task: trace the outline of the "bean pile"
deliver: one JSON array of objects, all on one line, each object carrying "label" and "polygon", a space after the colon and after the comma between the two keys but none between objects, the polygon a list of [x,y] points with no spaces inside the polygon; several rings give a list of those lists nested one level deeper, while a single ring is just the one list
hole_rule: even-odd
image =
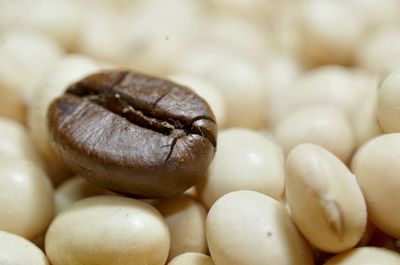
[{"label": "bean pile", "polygon": [[400,265],[400,0],[133,0],[22,0],[0,2],[0,265],[343,265]]}]

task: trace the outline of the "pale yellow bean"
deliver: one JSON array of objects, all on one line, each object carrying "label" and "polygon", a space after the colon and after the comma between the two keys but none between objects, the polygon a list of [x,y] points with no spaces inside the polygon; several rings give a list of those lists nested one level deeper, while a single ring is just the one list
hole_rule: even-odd
[{"label": "pale yellow bean", "polygon": [[0,230],[0,263],[3,265],[50,265],[44,253],[36,246],[31,242],[25,239],[14,234],[8,233]]},{"label": "pale yellow bean", "polygon": [[384,78],[392,72],[400,68],[400,29],[396,26],[391,27],[386,27],[378,28],[367,35],[361,43],[355,55],[357,64],[378,74]]},{"label": "pale yellow bean", "polygon": [[4,117],[10,118],[16,120],[21,123],[25,123],[26,115],[26,107],[25,103],[23,99],[23,92],[25,87],[30,87],[33,81],[13,59],[11,56],[3,51],[0,51],[0,115]]},{"label": "pale yellow bean", "polygon": [[208,170],[208,174],[201,180],[197,186],[198,195],[206,207],[210,208],[215,201],[224,195],[230,192],[240,190],[251,190],[266,194],[278,200],[282,199],[284,188],[284,155],[279,145],[257,132],[248,129],[240,128],[232,128],[219,133],[218,146],[214,159]]},{"label": "pale yellow bean", "polygon": [[77,265],[92,264],[103,265],[137,264],[164,265],[167,258],[170,241],[168,228],[161,215],[149,204],[133,199],[115,196],[98,196],[79,201],[58,215],[49,228],[45,240],[46,253],[52,265]]},{"label": "pale yellow bean", "polygon": [[13,28],[0,34],[1,39],[3,40],[0,44],[0,51],[8,54],[21,69],[24,76],[23,78],[30,80],[30,83],[23,87],[21,91],[21,101],[26,104],[32,100],[32,96],[38,84],[46,75],[52,66],[62,55],[64,51],[60,45],[54,40],[42,32],[29,29],[23,29]]},{"label": "pale yellow bean", "polygon": [[379,136],[369,141],[357,151],[352,164],[354,174],[355,174],[364,194],[367,203],[369,220],[381,230],[399,239],[400,237],[400,210],[398,206],[400,199],[400,181],[399,177],[400,171],[400,165],[398,162],[400,155],[400,133],[393,133]]},{"label": "pale yellow bean", "polygon": [[310,265],[314,264],[311,250],[309,246],[299,233],[291,221],[288,213],[283,205],[266,195],[251,191],[237,191],[228,194],[219,199],[210,210],[207,217],[206,226],[207,240],[212,258],[216,265],[270,265],[274,264],[287,265]]},{"label": "pale yellow bean", "polygon": [[[365,31],[367,27],[366,19],[360,11],[344,1],[309,0],[304,2],[300,8],[299,30],[302,34],[302,47],[305,54],[305,60],[309,60],[315,64],[346,64],[351,63],[352,55]],[[350,19],[353,23],[347,23]]]},{"label": "pale yellow bean", "polygon": [[82,199],[99,195],[103,195],[107,194],[107,190],[99,187],[89,182],[80,176],[76,176],[63,182],[55,191],[55,211],[57,215],[62,211],[70,206],[74,203]]},{"label": "pale yellow bean", "polygon": [[399,119],[400,111],[399,107],[400,103],[400,69],[387,77],[381,85],[378,92],[378,99],[377,108],[378,118],[383,130],[388,133],[400,132],[400,121]]},{"label": "pale yellow bean", "polygon": [[0,118],[0,157],[7,157],[17,159],[25,159],[30,160],[40,166],[42,162],[39,155],[35,149],[31,138],[27,130],[19,123],[13,120],[1,117]]},{"label": "pale yellow bean", "polygon": [[310,143],[317,144],[329,150],[344,162],[347,163],[350,159],[355,147],[355,137],[351,126],[343,113],[339,110],[330,106],[319,106],[316,105],[300,109],[286,116],[277,126],[275,130],[275,136],[277,140],[283,148],[286,154],[288,154],[292,148],[301,143]]},{"label": "pale yellow bean", "polygon": [[170,260],[177,256],[186,252],[193,252],[206,254],[208,249],[205,234],[205,227],[206,211],[204,207],[192,197],[187,195],[182,195],[166,200],[162,200],[154,205],[155,207],[164,217],[169,229],[171,237],[171,242],[168,260]]},{"label": "pale yellow bean", "polygon": [[0,230],[11,232],[31,240],[44,233],[53,218],[54,210],[54,206],[53,189],[50,180],[40,167],[28,160],[12,158],[0,158],[0,203],[2,206],[2,211],[0,211]]},{"label": "pale yellow bean", "polygon": [[319,146],[312,144],[302,144],[297,146],[289,153],[286,164],[286,180],[285,191],[286,197],[292,216],[293,220],[307,240],[312,244],[319,249],[327,252],[336,253],[347,250],[355,246],[360,240],[364,233],[367,221],[367,216],[366,205],[360,188],[355,178],[346,166],[340,160],[327,150]]}]

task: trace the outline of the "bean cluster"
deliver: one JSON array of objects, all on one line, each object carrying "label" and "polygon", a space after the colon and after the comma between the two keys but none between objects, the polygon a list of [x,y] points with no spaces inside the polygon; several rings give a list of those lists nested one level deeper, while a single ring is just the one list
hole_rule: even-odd
[{"label": "bean cluster", "polygon": [[[0,265],[7,265],[262,265],[400,265],[400,0],[133,0],[22,0],[0,2]],[[152,76],[161,82],[186,87],[205,101],[203,108],[211,111],[202,124],[192,127],[168,121],[167,128],[201,137],[208,144],[207,170],[197,170],[196,165],[202,154],[179,156],[173,172],[188,172],[196,168],[195,185],[184,192],[170,187],[170,179],[164,179],[163,164],[157,170],[160,182],[151,183],[154,189],[169,196],[153,196],[145,189],[145,198],[128,196],[130,188],[122,184],[106,162],[102,164],[104,178],[124,192],[104,184],[98,187],[96,171],[100,166],[93,159],[84,175],[65,161],[48,121],[56,108],[49,108],[68,88],[90,76],[109,71],[131,71]],[[153,176],[150,156],[148,160],[132,161],[147,173],[145,182]],[[175,97],[173,103],[162,106],[167,112],[174,108],[180,110],[182,101]],[[210,121],[218,130],[218,138],[207,135]],[[146,188],[134,181],[136,195]],[[97,101],[90,93],[79,102]],[[162,148],[146,145],[156,156]],[[115,154],[122,162],[127,159],[115,148]],[[143,151],[135,148],[132,153],[139,156]],[[193,185],[174,182],[180,187]],[[58,109],[69,111],[62,103]],[[190,140],[181,145],[188,149]],[[72,123],[71,135],[77,130]],[[82,158],[72,157],[76,164]],[[137,116],[145,115],[135,109]],[[191,157],[191,164],[184,162]]]}]

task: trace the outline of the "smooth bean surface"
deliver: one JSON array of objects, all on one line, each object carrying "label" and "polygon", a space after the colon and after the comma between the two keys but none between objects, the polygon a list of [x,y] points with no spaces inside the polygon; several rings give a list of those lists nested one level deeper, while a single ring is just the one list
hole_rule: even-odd
[{"label": "smooth bean surface", "polygon": [[0,260],[1,264],[8,265],[50,265],[43,251],[36,246],[31,242],[23,238],[11,233],[0,231]]},{"label": "smooth bean surface", "polygon": [[43,170],[33,162],[28,160],[15,159],[11,158],[0,158],[0,203],[3,209],[0,213],[0,230],[16,234],[31,240],[45,232],[53,218],[54,210],[53,188],[49,178]]},{"label": "smooth bean surface", "polygon": [[299,233],[290,219],[289,215],[284,206],[270,197],[266,195],[252,191],[238,191],[229,193],[219,199],[210,210],[206,222],[206,231],[210,252],[215,264],[220,265],[244,265],[248,264],[261,265],[277,264],[286,265],[309,265],[314,264],[311,249],[308,244]]},{"label": "smooth bean surface", "polygon": [[400,164],[396,162],[400,154],[400,133],[394,133],[392,134],[385,134],[371,140],[359,149],[353,160],[353,171],[364,194],[368,209],[369,219],[381,230],[397,238],[400,238],[400,210],[397,203],[400,199],[400,194],[398,191],[400,188],[400,181],[398,177],[400,173]]},{"label": "smooth bean surface", "polygon": [[295,223],[303,234],[314,246],[323,251],[337,253],[347,250],[355,246],[360,240],[364,233],[367,220],[367,214],[365,202],[360,188],[355,178],[344,164],[340,160],[327,150],[319,146],[311,144],[302,144],[297,146],[289,153],[286,164],[286,178],[285,191],[287,200],[293,219]]},{"label": "smooth bean surface", "polygon": [[81,200],[58,215],[49,227],[45,240],[45,251],[52,265],[83,265],[106,264],[110,265],[135,264],[164,265],[167,259],[170,242],[168,227],[160,214],[149,204],[132,199],[114,196],[99,196]]},{"label": "smooth bean surface", "polygon": [[221,132],[219,135],[219,143],[216,155],[208,170],[206,177],[200,181],[197,187],[198,194],[202,202],[209,208],[217,199],[230,192],[240,190],[251,190],[260,192],[268,195],[276,199],[282,199],[284,187],[284,156],[280,146],[273,141],[254,131],[242,128],[232,128]]}]

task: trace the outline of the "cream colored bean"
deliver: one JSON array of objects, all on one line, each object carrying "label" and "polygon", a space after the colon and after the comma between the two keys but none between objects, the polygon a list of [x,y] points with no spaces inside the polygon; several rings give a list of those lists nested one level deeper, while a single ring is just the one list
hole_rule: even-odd
[{"label": "cream colored bean", "polygon": [[42,234],[46,229],[53,217],[54,209],[53,189],[49,180],[45,173],[36,165],[32,161],[12,158],[0,158],[0,205],[2,205],[2,211],[0,211],[0,230],[17,234],[28,239],[33,239]]},{"label": "cream colored bean", "polygon": [[263,122],[262,111],[264,104],[264,98],[262,92],[262,83],[260,75],[252,65],[238,61],[237,63],[227,64],[223,63],[220,67],[215,69],[215,75],[213,79],[220,89],[226,100],[228,112],[227,119],[227,127],[246,127],[255,129],[261,127]]},{"label": "cream colored bean", "polygon": [[291,0],[287,1],[278,1],[280,7],[276,10],[273,10],[273,14],[269,23],[269,25],[273,30],[268,33],[272,34],[273,40],[277,50],[284,53],[297,58],[302,59],[303,55],[303,48],[304,38],[303,34],[299,30],[299,19],[301,6],[304,1],[294,1]]},{"label": "cream colored bean", "polygon": [[[300,11],[300,18],[299,23],[303,41],[303,48],[306,55],[306,60],[309,59],[316,64],[326,63],[343,64],[347,64],[351,62],[352,52],[356,49],[358,44],[366,29],[367,25],[365,17],[359,12],[345,1],[310,0],[304,1]],[[346,23],[351,20],[353,23]]]},{"label": "cream colored bean", "polygon": [[[82,24],[80,28],[80,35],[78,39],[79,43],[78,44],[79,51],[92,57],[114,61],[119,61],[118,55],[124,43],[121,39],[121,33],[125,31],[124,25],[125,17],[121,13],[123,12],[115,12],[115,8],[111,4],[111,2],[107,3],[103,3],[96,6],[95,12],[89,12],[84,16]],[[86,5],[91,5],[86,0]],[[121,40],[116,43],[115,39]]]},{"label": "cream colored bean", "polygon": [[319,146],[312,144],[302,144],[297,146],[289,153],[286,164],[286,181],[285,192],[288,204],[291,211],[293,220],[307,240],[312,244],[319,249],[327,252],[336,253],[347,250],[355,246],[360,240],[363,235],[367,221],[367,215],[365,202],[360,188],[355,178],[344,164],[340,160],[327,150]]},{"label": "cream colored bean", "polygon": [[185,253],[176,257],[171,261],[167,264],[170,265],[214,265],[213,261],[212,261],[211,257],[208,256],[203,254],[197,253]]},{"label": "cream colored bean", "polygon": [[188,252],[207,253],[207,244],[205,234],[205,227],[206,211],[204,207],[193,198],[187,195],[181,195],[181,196],[161,201],[154,206],[158,209],[165,219],[170,231],[171,239],[171,243],[168,260],[170,260],[183,253]]},{"label": "cream colored bean", "polygon": [[376,29],[366,36],[363,40],[355,55],[356,61],[359,65],[372,71],[384,78],[392,72],[400,68],[400,29],[397,27],[384,27]]},{"label": "cream colored bean", "polygon": [[17,120],[21,122],[25,121],[25,108],[27,103],[31,100],[33,91],[36,87],[40,79],[44,77],[45,73],[49,70],[50,65],[54,63],[61,55],[62,51],[61,47],[51,39],[41,32],[25,29],[12,28],[0,33],[1,42],[0,43],[0,91],[2,94],[0,101],[0,114]]},{"label": "cream colored bean", "polygon": [[73,203],[85,198],[100,195],[104,195],[108,193],[108,191],[93,184],[89,182],[83,178],[79,176],[74,177],[63,182],[60,186],[58,186],[55,192],[55,208],[56,214],[58,214],[65,209],[72,205]]},{"label": "cream colored bean", "polygon": [[351,69],[339,66],[331,66],[324,66],[316,68],[308,72],[298,80],[293,90],[293,95],[289,100],[291,101],[289,111],[294,111],[300,108],[315,104],[335,106],[345,113],[355,133],[357,146],[380,133],[380,129],[376,117],[376,109],[377,77],[361,69]]},{"label": "cream colored bean", "polygon": [[213,161],[209,168],[207,176],[201,180],[197,187],[198,194],[205,206],[210,208],[215,201],[224,195],[230,192],[240,190],[251,190],[266,194],[278,200],[283,197],[284,183],[284,156],[280,147],[274,142],[268,139],[261,134],[248,129],[238,128],[232,128],[219,133],[218,148]]},{"label": "cream colored bean", "polygon": [[396,265],[400,264],[400,254],[390,250],[382,248],[370,247],[359,247],[361,248],[356,248],[340,254],[334,257],[327,261],[324,265],[375,265],[379,264],[392,265]]},{"label": "cream colored bean", "polygon": [[[136,27],[129,26],[132,19],[130,16],[136,5],[139,1],[128,1],[117,6],[115,2],[101,1],[99,4],[97,1],[96,9],[92,12],[88,12],[83,18],[83,22],[80,28],[79,47],[80,52],[98,58],[126,65],[131,58],[129,53],[136,53],[136,50],[141,48],[146,49],[148,46],[146,36],[143,36],[143,40],[136,40],[137,42],[129,43],[127,33],[130,33],[136,29]],[[84,1],[85,8],[91,9],[92,2]],[[118,38],[118,42],[114,41]],[[142,69],[141,65],[138,69]]]},{"label": "cream colored bean", "polygon": [[[199,38],[198,44],[206,46],[211,45],[218,45],[237,54],[241,54],[254,61],[260,62],[271,49],[269,39],[269,35],[264,33],[259,25],[254,23],[241,17],[231,15],[215,14],[209,14],[203,21]],[[242,38],[236,38],[239,34]]]},{"label": "cream colored bean", "polygon": [[353,171],[363,191],[367,203],[369,220],[377,226],[381,230],[399,239],[400,239],[400,210],[398,206],[400,199],[400,181],[399,177],[400,171],[400,165],[397,160],[400,156],[400,133],[394,133],[380,136],[368,142],[358,150],[353,160]]},{"label": "cream colored bean", "polygon": [[399,106],[400,102],[400,69],[387,77],[381,85],[379,89],[378,96],[378,103],[377,108],[378,118],[383,130],[387,133],[400,132],[400,122],[399,118],[400,112]]},{"label": "cream colored bean", "polygon": [[0,117],[0,157],[6,157],[18,159],[25,159],[30,160],[34,162],[38,165],[41,165],[41,161],[38,154],[35,149],[32,141],[25,127],[24,127],[19,123],[13,120],[5,118]]},{"label": "cream colored bean", "polygon": [[[132,12],[128,18],[131,22],[135,22],[135,28],[128,33],[129,43],[132,44],[136,41],[142,42],[147,40],[151,47],[150,42],[155,42],[163,40],[166,44],[165,37],[178,38],[183,34],[189,34],[196,26],[203,14],[202,5],[200,2],[190,1],[173,0],[167,3],[162,0],[152,0],[148,1],[140,1],[132,7]],[[146,32],[142,30],[147,29]],[[145,49],[147,47],[141,47]]]},{"label": "cream colored bean", "polygon": [[51,146],[51,142],[48,130],[47,129],[47,110],[52,100],[62,94],[70,84],[98,70],[98,65],[86,56],[70,54],[64,56],[53,68],[47,75],[47,78],[43,80],[41,84],[35,92],[32,103],[29,107],[28,118],[28,126],[35,144],[41,153],[49,162],[50,167],[52,167],[55,174],[51,176],[54,182],[59,183],[64,178],[66,169],[64,163]]},{"label": "cream colored bean", "polygon": [[0,230],[0,263],[3,265],[50,265],[44,253],[39,248],[29,241],[25,239],[14,234],[8,233]]},{"label": "cream colored bean", "polygon": [[223,61],[229,62],[233,60],[234,56],[231,52],[218,46],[206,46],[201,48],[197,46],[195,46],[190,49],[185,51],[183,55],[181,60],[175,62],[174,66],[175,72],[183,74],[189,74],[196,77],[203,77],[203,79],[210,80],[209,76],[213,75],[214,67]]},{"label": "cream colored bean", "polygon": [[[180,35],[176,35],[170,36],[172,29],[168,33],[152,36],[152,38],[144,41],[148,42],[148,46],[142,45],[136,49],[138,50],[126,57],[127,58],[133,58],[127,62],[122,63],[129,66],[128,67],[140,70],[142,72],[153,73],[153,75],[166,76],[175,72],[172,67],[173,63],[177,58],[181,58],[185,51],[187,51],[195,41],[194,37],[192,36],[193,32],[185,32]],[[136,36],[132,38],[134,39],[129,41],[125,48],[129,52],[130,46],[134,45]],[[138,38],[147,38],[146,33],[145,36],[141,36]],[[193,31],[196,27],[194,24]],[[144,33],[140,32],[139,35]]]},{"label": "cream colored bean", "polygon": [[286,154],[288,154],[292,148],[301,143],[311,143],[319,145],[327,149],[338,157],[344,162],[348,162],[354,150],[355,144],[354,134],[350,125],[343,113],[339,110],[330,106],[309,106],[301,109],[285,117],[277,126],[275,132],[275,136],[277,140],[283,148]]},{"label": "cream colored bean", "polygon": [[199,78],[190,75],[184,74],[173,74],[169,78],[178,83],[189,87],[199,95],[205,99],[210,106],[214,114],[219,128],[224,128],[226,121],[226,104],[224,99],[220,91],[211,83]]},{"label": "cream colored bean", "polygon": [[268,265],[272,264],[289,265],[310,265],[314,264],[311,250],[306,242],[298,232],[292,222],[284,206],[266,195],[251,191],[236,191],[228,194],[219,199],[210,210],[206,222],[206,228],[207,240],[212,258],[216,265],[243,265],[247,264],[258,265]]},{"label": "cream colored bean", "polygon": [[19,121],[21,123],[25,123],[25,118],[26,107],[23,100],[23,94],[24,88],[29,86],[32,84],[32,80],[30,78],[13,59],[11,56],[0,50],[0,115],[9,118]]},{"label": "cream colored bean", "polygon": [[65,47],[72,50],[76,44],[78,31],[81,24],[81,18],[85,15],[84,11],[88,12],[88,9],[84,9],[80,3],[84,1],[73,2],[62,0],[58,1],[46,0],[41,1],[14,1],[10,3],[5,7],[0,10],[0,15],[1,19],[0,28],[7,29],[16,27],[25,28],[32,28],[48,34],[54,38]]},{"label": "cream colored bean", "polygon": [[38,31],[23,29],[16,29],[14,28],[3,33],[0,36],[3,41],[0,44],[0,51],[9,55],[20,67],[25,74],[24,78],[28,78],[31,79],[31,83],[27,86],[23,87],[21,99],[24,103],[31,101],[33,92],[39,83],[45,76],[50,69],[51,66],[62,56],[63,50],[60,45],[46,35]]},{"label": "cream colored bean", "polygon": [[[167,2],[158,0],[150,0],[146,1],[130,1],[134,3],[131,8],[127,8],[127,12],[122,22],[117,22],[116,26],[122,27],[122,30],[114,27],[110,28],[112,36],[111,40],[119,39],[119,42],[108,41],[114,51],[114,58],[134,68],[147,72],[169,74],[174,61],[181,57],[182,52],[187,46],[187,44],[192,44],[191,37],[198,33],[197,29],[200,24],[200,20],[203,16],[203,12],[202,3],[197,1],[190,1],[172,0]],[[114,35],[112,31],[117,31],[119,35]],[[108,35],[103,36],[108,39]]]},{"label": "cream colored bean", "polygon": [[268,56],[263,65],[262,72],[263,70],[263,80],[264,82],[263,89],[265,100],[264,115],[265,121],[267,126],[274,128],[277,124],[288,111],[290,101],[290,97],[292,94],[292,89],[296,89],[294,83],[300,76],[302,69],[299,62],[293,57],[281,54],[275,55]]},{"label": "cream colored bean", "polygon": [[99,196],[81,200],[58,215],[49,228],[45,240],[46,253],[52,265],[82,265],[95,264],[100,265],[105,264],[109,265],[134,264],[164,265],[167,259],[170,241],[168,228],[161,215],[151,205],[133,199],[115,196]]},{"label": "cream colored bean", "polygon": [[355,71],[341,66],[331,65],[316,68],[304,74],[297,82],[293,91],[292,106],[292,110],[313,104],[324,104],[336,106],[345,113],[349,118],[356,109],[358,105],[362,102],[364,89],[360,86],[356,86],[354,78]]}]

